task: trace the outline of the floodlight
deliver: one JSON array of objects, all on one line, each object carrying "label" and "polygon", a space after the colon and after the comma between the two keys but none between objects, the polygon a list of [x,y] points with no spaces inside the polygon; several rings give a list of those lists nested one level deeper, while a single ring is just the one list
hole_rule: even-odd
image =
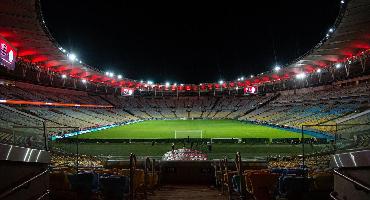
[{"label": "floodlight", "polygon": [[64,79],[67,78],[67,75],[63,74],[60,76]]},{"label": "floodlight", "polygon": [[88,81],[85,79],[80,80],[83,82],[81,83],[85,83],[84,84]]},{"label": "floodlight", "polygon": [[341,63],[337,63],[336,65],[335,63],[335,67],[338,69],[342,67],[342,64]]},{"label": "floodlight", "polygon": [[316,70],[317,73],[321,73],[322,71],[320,68]]},{"label": "floodlight", "polygon": [[170,84],[171,83],[167,82],[165,84],[166,87],[170,86]]},{"label": "floodlight", "polygon": [[220,79],[219,84],[223,84],[224,82],[225,81],[221,80]]},{"label": "floodlight", "polygon": [[298,79],[304,79],[306,76],[307,75],[303,72],[296,75],[297,80]]},{"label": "floodlight", "polygon": [[74,61],[77,59],[76,55],[72,53],[68,54],[68,56],[69,60],[73,62]]},{"label": "floodlight", "polygon": [[280,66],[275,66],[274,71],[279,72],[281,68]]},{"label": "floodlight", "polygon": [[122,79],[122,75],[118,75],[117,77],[118,79]]}]

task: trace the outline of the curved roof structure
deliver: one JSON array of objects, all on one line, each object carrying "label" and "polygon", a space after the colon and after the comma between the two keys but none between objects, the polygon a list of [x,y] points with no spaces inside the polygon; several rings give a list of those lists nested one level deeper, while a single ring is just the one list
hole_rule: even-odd
[{"label": "curved roof structure", "polygon": [[[0,35],[9,41],[12,45],[18,49],[19,58],[33,63],[44,68],[61,74],[65,74],[75,78],[85,79],[95,83],[103,83],[115,87],[141,87],[143,84],[134,80],[128,79],[118,79],[118,77],[110,77],[98,70],[85,64],[78,60],[73,62],[68,59],[68,54],[53,38],[46,27],[43,19],[39,0],[2,0],[0,8]],[[263,73],[257,76],[243,81],[223,83],[221,84],[215,83],[203,84],[203,87],[228,87],[232,88],[237,86],[258,85],[263,83],[290,79],[301,73],[312,73],[319,69],[324,69],[338,62],[346,62],[351,59],[370,49],[370,0],[348,0],[342,2],[342,8],[338,17],[335,23],[326,36],[318,45],[301,57],[277,71],[272,71]],[[184,86],[185,90],[197,90],[199,86],[190,84]],[[181,86],[171,86],[174,87],[183,87]]]},{"label": "curved roof structure", "polygon": [[41,13],[40,2],[39,0],[19,0],[15,1],[11,0],[5,0],[1,2],[0,11],[0,35],[9,41],[18,51],[19,58],[29,61],[48,70],[68,75],[75,78],[82,78],[93,82],[102,83],[114,86],[118,86],[121,84],[129,84],[126,86],[132,86],[135,81],[126,79],[120,80],[107,76],[98,70],[91,67],[78,60],[72,61],[68,59],[68,54],[54,39],[49,32],[46,26]]},{"label": "curved roof structure", "polygon": [[300,73],[312,73],[317,71],[317,69],[324,69],[331,66],[336,63],[340,63],[345,62],[361,54],[370,49],[370,0],[347,0],[347,2],[343,1],[339,15],[336,21],[332,27],[328,29],[328,32],[324,39],[312,49],[308,52],[283,68],[278,72],[271,71],[264,75],[262,74],[251,80],[249,80],[253,83],[268,82],[276,80],[290,79]]}]

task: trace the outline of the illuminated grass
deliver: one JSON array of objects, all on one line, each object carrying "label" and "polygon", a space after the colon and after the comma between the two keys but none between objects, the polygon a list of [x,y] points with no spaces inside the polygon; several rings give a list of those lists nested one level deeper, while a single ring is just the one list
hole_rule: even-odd
[{"label": "illuminated grass", "polygon": [[[174,138],[175,134],[175,130],[203,130],[203,138],[299,138],[302,136],[298,133],[286,130],[248,123],[245,123],[234,120],[153,120],[133,124],[116,127],[109,129],[83,134],[78,137],[82,139],[143,139],[147,138],[154,139],[159,139]],[[200,134],[191,135],[189,134],[190,137],[198,137]]]}]

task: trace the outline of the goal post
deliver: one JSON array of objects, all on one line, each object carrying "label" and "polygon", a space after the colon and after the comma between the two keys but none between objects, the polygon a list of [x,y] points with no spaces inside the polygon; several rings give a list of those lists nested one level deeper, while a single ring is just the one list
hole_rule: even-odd
[{"label": "goal post", "polygon": [[174,137],[175,139],[188,138],[188,137],[191,138],[203,138],[203,130],[175,130],[174,133]]}]

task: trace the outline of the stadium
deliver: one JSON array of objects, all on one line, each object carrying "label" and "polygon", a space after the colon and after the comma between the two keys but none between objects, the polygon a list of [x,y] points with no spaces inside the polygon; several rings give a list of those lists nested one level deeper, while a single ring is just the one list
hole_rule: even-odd
[{"label": "stadium", "polygon": [[338,16],[322,40],[310,50],[283,66],[275,66],[272,70],[231,80],[195,83],[160,83],[138,80],[92,67],[64,48],[55,40],[46,25],[40,0],[2,0],[0,4],[0,42],[1,46],[0,77],[0,199],[176,199],[242,199],[246,200],[289,199],[312,199],[355,200],[370,199],[370,61],[370,0],[347,0],[338,2],[340,9]]}]

